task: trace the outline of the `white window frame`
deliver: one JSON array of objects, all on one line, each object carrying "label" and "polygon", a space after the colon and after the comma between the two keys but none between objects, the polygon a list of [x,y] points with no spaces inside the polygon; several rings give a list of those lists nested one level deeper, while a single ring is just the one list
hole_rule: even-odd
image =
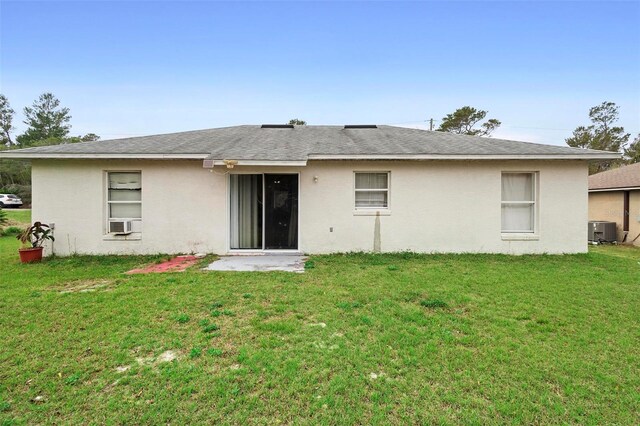
[{"label": "white window frame", "polygon": [[539,172],[535,171],[501,171],[501,189],[502,187],[502,180],[504,175],[513,174],[527,174],[532,176],[532,189],[533,201],[508,201],[502,200],[502,189],[501,192],[501,219],[502,217],[502,206],[507,205],[521,204],[522,205],[528,205],[532,206],[533,211],[532,226],[532,230],[506,230],[502,229],[502,218],[501,221],[501,233],[506,236],[519,234],[536,235],[538,232],[538,208],[539,204],[538,183],[538,178]]},{"label": "white window frame", "polygon": [[[109,223],[113,221],[142,221],[142,170],[107,170],[105,173],[105,207],[106,209],[105,213],[106,221],[106,233],[108,234],[109,227]],[[140,201],[117,201],[109,200],[110,181],[109,176],[113,173],[136,173],[140,175],[140,191],[141,197]],[[140,204],[141,213],[139,218],[112,218],[110,211],[111,211],[110,206],[113,204]]]},{"label": "white window frame", "polygon": [[[354,190],[353,194],[353,201],[354,211],[380,211],[378,210],[389,211],[390,209],[391,199],[390,195],[391,177],[391,171],[378,171],[360,170],[358,171],[354,171],[353,176],[353,186]],[[387,174],[387,189],[358,189],[356,185],[357,174]],[[365,207],[357,206],[356,201],[356,194],[359,192],[387,192],[387,206],[369,206]]]}]

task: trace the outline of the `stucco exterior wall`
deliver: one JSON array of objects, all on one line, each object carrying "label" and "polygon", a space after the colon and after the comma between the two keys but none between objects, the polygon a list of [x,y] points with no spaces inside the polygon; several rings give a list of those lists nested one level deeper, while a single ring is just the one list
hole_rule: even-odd
[{"label": "stucco exterior wall", "polygon": [[[573,253],[586,251],[587,193],[587,163],[579,161],[514,161],[330,162],[312,161],[305,167],[235,167],[231,173],[300,173],[300,252],[321,253],[373,250],[376,215],[364,215],[354,210],[354,171],[390,171],[389,209],[379,215],[381,251],[523,253]],[[227,169],[217,167],[211,172],[203,168],[200,161],[157,161],[39,160],[33,162],[33,219],[55,223],[55,253],[62,255],[73,253],[173,253],[206,252],[226,254],[229,246],[228,183]],[[106,171],[142,171],[142,231],[138,240],[116,240],[106,235]],[[501,175],[503,171],[538,171],[538,198],[537,233],[516,239],[501,234]]]},{"label": "stucco exterior wall", "polygon": [[[603,191],[589,193],[589,220],[594,220],[611,221],[616,222],[617,234],[618,241],[622,241],[623,235],[624,207],[624,191]],[[640,190],[632,190],[629,195],[629,233],[627,237],[627,242],[631,242],[640,232]],[[634,245],[640,245],[640,237],[634,241]]]},{"label": "stucco exterior wall", "polygon": [[[164,253],[219,252],[224,245],[225,203],[225,179],[214,179],[209,172],[203,169],[201,161],[139,161],[42,160],[32,162],[32,219],[55,224],[55,242],[53,248],[56,254],[65,255],[72,253],[108,254],[123,253],[141,254]],[[127,241],[106,235],[107,212],[106,207],[106,171],[141,171],[142,185],[142,233]]]},{"label": "stucco exterior wall", "polygon": [[616,223],[618,241],[621,241],[622,235],[624,208],[623,210],[623,193],[618,191],[613,192],[589,192],[588,215],[589,221],[611,221]]},{"label": "stucco exterior wall", "polygon": [[628,241],[635,239],[633,244],[640,247],[640,190],[630,191],[629,204],[629,232]]}]

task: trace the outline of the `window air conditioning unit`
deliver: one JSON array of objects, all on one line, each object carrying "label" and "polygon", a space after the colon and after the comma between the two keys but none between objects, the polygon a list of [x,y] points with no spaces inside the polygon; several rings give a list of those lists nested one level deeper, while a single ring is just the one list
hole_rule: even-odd
[{"label": "window air conditioning unit", "polygon": [[617,242],[617,236],[616,223],[607,221],[590,221],[588,224],[588,240],[598,242]]},{"label": "window air conditioning unit", "polygon": [[128,220],[124,220],[120,221],[109,221],[109,233],[120,235],[126,235],[131,234],[132,230],[132,221]]}]

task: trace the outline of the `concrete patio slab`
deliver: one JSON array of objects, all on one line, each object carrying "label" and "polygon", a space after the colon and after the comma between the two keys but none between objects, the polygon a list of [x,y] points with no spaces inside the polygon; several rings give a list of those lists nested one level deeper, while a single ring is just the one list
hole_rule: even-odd
[{"label": "concrete patio slab", "polygon": [[294,255],[262,255],[252,256],[240,255],[238,256],[223,256],[206,267],[205,270],[220,271],[254,271],[259,272],[278,271],[282,271],[300,273],[304,273],[304,264],[306,260],[306,256]]}]

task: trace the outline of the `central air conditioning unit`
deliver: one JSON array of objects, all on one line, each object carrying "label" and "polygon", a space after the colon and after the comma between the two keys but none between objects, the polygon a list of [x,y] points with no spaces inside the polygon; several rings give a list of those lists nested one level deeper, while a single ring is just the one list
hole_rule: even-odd
[{"label": "central air conditioning unit", "polygon": [[590,221],[588,224],[588,240],[596,242],[617,242],[617,231],[615,222],[603,221]]},{"label": "central air conditioning unit", "polygon": [[114,221],[109,221],[109,233],[117,235],[127,235],[132,233],[132,221],[128,220]]}]

